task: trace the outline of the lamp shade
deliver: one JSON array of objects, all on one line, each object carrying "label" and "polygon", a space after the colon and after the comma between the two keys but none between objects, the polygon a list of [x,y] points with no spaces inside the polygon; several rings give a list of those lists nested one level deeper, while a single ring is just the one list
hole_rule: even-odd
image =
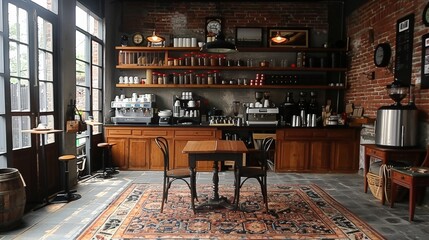
[{"label": "lamp shade", "polygon": [[147,39],[146,37],[147,41],[154,43],[158,43],[166,40],[163,37],[156,35],[156,33],[154,30],[152,35],[147,37]]},{"label": "lamp shade", "polygon": [[221,33],[219,33],[216,38],[216,40],[208,43],[203,46],[200,50],[201,52],[216,53],[233,53],[238,52],[237,48],[236,48],[235,44],[231,43],[232,42],[225,41],[224,35]]}]

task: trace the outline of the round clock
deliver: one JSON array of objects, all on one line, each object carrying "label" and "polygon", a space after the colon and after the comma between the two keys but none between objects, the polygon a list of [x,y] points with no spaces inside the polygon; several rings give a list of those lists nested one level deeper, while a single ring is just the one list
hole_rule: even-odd
[{"label": "round clock", "polygon": [[382,44],[378,44],[374,52],[374,64],[378,67],[385,67],[389,64],[391,56],[391,48],[389,43],[380,43]]},{"label": "round clock", "polygon": [[429,26],[429,3],[427,3],[422,13],[422,20],[425,26]]},{"label": "round clock", "polygon": [[206,32],[206,36],[215,36],[221,32],[222,28],[222,22],[221,18],[217,18],[215,17],[213,18],[207,18],[206,21],[206,26],[205,28]]},{"label": "round clock", "polygon": [[137,32],[138,33],[136,33],[132,36],[132,40],[134,45],[141,45],[143,43],[144,39],[143,35],[142,34]]}]

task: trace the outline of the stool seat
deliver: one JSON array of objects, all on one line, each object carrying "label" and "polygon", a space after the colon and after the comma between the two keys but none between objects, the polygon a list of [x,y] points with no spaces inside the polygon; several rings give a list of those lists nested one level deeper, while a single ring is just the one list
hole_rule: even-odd
[{"label": "stool seat", "polygon": [[109,147],[109,143],[98,143],[97,146],[101,148],[108,147]]},{"label": "stool seat", "polygon": [[76,158],[75,155],[62,155],[64,156],[60,156],[58,159],[58,160],[63,161],[70,161],[75,159]]},{"label": "stool seat", "polygon": [[67,203],[81,198],[81,195],[77,194],[74,194],[75,190],[70,191],[69,186],[69,172],[68,167],[69,161],[77,159],[75,155],[63,155],[59,157],[58,156],[58,160],[62,162],[64,166],[64,190],[55,197],[52,202],[55,203]]}]

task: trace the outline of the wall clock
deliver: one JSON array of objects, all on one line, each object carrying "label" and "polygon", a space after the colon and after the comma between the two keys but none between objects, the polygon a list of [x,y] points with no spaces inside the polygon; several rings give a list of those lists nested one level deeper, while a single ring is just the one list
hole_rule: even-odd
[{"label": "wall clock", "polygon": [[388,66],[389,63],[391,58],[391,47],[389,43],[380,43],[382,44],[378,44],[374,51],[374,64],[378,67],[384,67]]},{"label": "wall clock", "polygon": [[222,19],[219,17],[207,17],[206,20],[205,25],[205,29],[206,37],[216,37],[222,30]]},{"label": "wall clock", "polygon": [[143,35],[141,33],[137,32],[138,33],[134,33],[132,37],[132,41],[134,45],[141,45],[143,43],[144,39]]},{"label": "wall clock", "polygon": [[427,3],[423,11],[422,16],[422,20],[425,26],[429,26],[429,3]]}]

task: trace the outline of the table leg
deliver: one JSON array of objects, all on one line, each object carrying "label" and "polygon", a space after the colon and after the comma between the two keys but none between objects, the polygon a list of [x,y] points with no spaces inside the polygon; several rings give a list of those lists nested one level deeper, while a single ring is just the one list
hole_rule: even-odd
[{"label": "table leg", "polygon": [[409,221],[413,221],[413,218],[415,210],[415,209],[416,191],[414,186],[412,183],[409,189]]},{"label": "table leg", "polygon": [[214,161],[213,166],[213,179],[212,177],[213,185],[213,195],[212,200],[217,201],[219,200],[218,183],[219,183],[218,168],[218,161]]},{"label": "table leg", "polygon": [[194,213],[195,215],[195,204],[194,200],[196,196],[196,178],[195,165],[195,161],[192,160],[193,155],[192,157],[190,154],[189,158],[190,158],[189,164],[190,163],[189,169],[190,169],[191,176],[190,176],[191,194],[191,206]]},{"label": "table leg", "polygon": [[367,193],[368,186],[367,177],[366,177],[368,172],[369,172],[370,155],[365,154],[364,165],[364,192]]},{"label": "table leg", "polygon": [[397,187],[396,182],[395,184],[393,180],[391,183],[391,196],[390,207],[392,208],[394,207],[394,203],[396,196]]}]

